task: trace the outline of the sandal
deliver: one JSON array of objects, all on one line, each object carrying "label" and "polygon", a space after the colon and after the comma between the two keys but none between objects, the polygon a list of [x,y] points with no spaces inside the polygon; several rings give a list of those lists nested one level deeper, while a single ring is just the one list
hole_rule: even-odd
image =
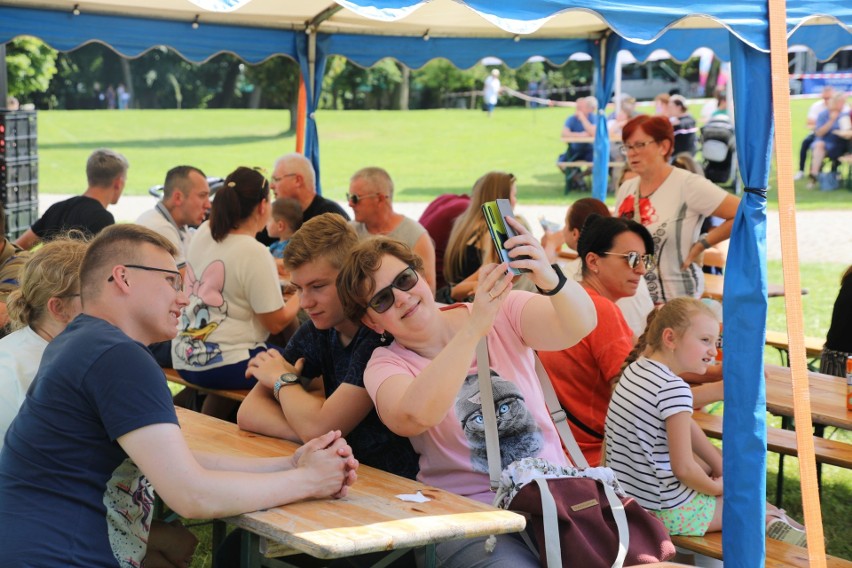
[{"label": "sandal", "polygon": [[801,547],[806,547],[807,543],[804,526],[788,517],[783,509],[769,512],[766,527],[766,535],[770,538]]}]

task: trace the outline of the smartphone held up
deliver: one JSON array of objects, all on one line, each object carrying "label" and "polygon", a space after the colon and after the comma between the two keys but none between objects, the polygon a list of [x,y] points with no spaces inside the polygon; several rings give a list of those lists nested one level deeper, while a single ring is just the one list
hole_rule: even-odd
[{"label": "smartphone held up", "polygon": [[[515,259],[511,258],[508,253],[509,249],[505,245],[506,241],[518,234],[505,220],[506,217],[514,217],[509,199],[497,199],[497,200],[484,203],[482,207],[483,214],[496,251],[502,262],[510,263],[513,260],[524,259],[529,257],[522,256]],[[510,266],[509,271],[516,276],[530,271],[526,269],[518,269]]]}]

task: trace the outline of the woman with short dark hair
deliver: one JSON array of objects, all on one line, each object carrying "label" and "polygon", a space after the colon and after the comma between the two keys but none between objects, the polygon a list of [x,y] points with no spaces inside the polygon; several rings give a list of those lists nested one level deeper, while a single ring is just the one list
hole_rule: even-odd
[{"label": "woman with short dark hair", "polygon": [[633,332],[615,302],[635,294],[645,273],[654,267],[653,240],[645,228],[635,221],[592,214],[587,219],[579,236],[577,247],[582,265],[582,285],[594,303],[597,316],[597,327],[577,344],[561,351],[539,351],[539,356],[553,384],[562,407],[566,412],[573,435],[591,467],[599,466],[606,414],[612,390],[626,358],[633,346]]}]

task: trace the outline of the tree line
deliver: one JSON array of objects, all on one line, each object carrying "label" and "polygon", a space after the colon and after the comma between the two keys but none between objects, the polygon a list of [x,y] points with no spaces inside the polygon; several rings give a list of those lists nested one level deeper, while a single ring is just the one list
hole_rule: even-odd
[{"label": "tree line", "polygon": [[[221,54],[201,64],[187,62],[176,52],[165,47],[157,47],[134,59],[123,58],[104,44],[92,43],[66,53],[56,51],[37,38],[21,37],[7,44],[7,62],[10,94],[41,109],[86,109],[105,108],[111,104],[107,93],[121,85],[129,94],[129,107],[141,109],[192,108],[283,108],[295,110],[300,70],[294,60],[281,56],[273,57],[257,65],[251,65],[230,54]],[[481,64],[462,71],[443,59],[433,60],[419,69],[410,69],[389,57],[369,68],[363,68],[339,56],[331,56],[327,62],[320,109],[418,109],[476,106],[480,101],[473,92],[479,91],[490,69]],[[527,63],[514,70],[500,65],[502,84],[519,91],[550,92],[555,99],[572,100],[591,93],[592,65],[591,61],[570,61],[560,67],[540,61]],[[505,97],[500,105],[524,105],[522,101]],[[682,67],[682,72],[690,73],[695,65],[690,61]]]}]

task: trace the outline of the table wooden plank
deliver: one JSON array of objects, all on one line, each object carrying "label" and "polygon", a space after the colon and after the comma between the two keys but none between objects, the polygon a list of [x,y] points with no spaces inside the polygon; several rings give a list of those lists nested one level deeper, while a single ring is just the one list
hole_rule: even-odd
[{"label": "table wooden plank", "polygon": [[[722,301],[724,293],[724,276],[717,274],[710,274],[704,273],[704,290],[703,297],[709,298]],[[780,297],[784,296],[785,292],[783,285],[774,283],[768,283],[767,288],[767,293],[768,297]],[[808,289],[802,289],[803,296],[808,293]]]},{"label": "table wooden plank", "polygon": [[[525,519],[518,514],[495,508],[461,496],[362,465],[358,471],[359,478],[345,499],[304,501],[225,519],[229,523],[251,531],[265,538],[261,543],[262,551],[266,556],[279,556],[296,553],[306,553],[319,558],[337,558],[373,552],[424,545],[449,540],[521,531],[525,525]],[[289,442],[242,431],[235,425],[187,410],[178,408],[178,416],[184,436],[192,449],[226,454],[268,457],[292,454],[297,446]],[[415,493],[419,490],[432,500],[426,503],[412,503],[399,500],[394,495]]]},{"label": "table wooden plank", "polygon": [[[808,376],[812,419],[815,423],[852,430],[852,412],[846,409],[846,378],[831,376],[809,371]],[[774,414],[784,416],[793,416],[792,373],[790,368],[773,365],[766,365],[766,387],[767,409]]]},{"label": "table wooden plank", "polygon": [[[852,445],[841,441],[827,439],[814,435],[813,440],[816,461],[852,470]],[[767,427],[767,449],[773,452],[798,457],[797,437],[795,431]],[[707,436],[721,440],[723,436],[723,421],[722,416],[708,414],[697,410],[693,415],[693,419],[700,426]]]},{"label": "table wooden plank", "polygon": [[[789,342],[787,333],[771,330],[767,330],[765,344],[780,350],[789,351]],[[821,357],[823,347],[825,339],[810,337],[805,336],[804,339],[804,344],[806,351],[806,357],[810,359],[812,358],[816,359]]]}]

